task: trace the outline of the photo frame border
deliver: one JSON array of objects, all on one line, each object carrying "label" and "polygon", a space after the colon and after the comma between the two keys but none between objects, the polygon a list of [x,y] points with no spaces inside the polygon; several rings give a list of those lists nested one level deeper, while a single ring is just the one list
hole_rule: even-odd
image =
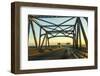
[{"label": "photo frame border", "polygon": [[[11,72],[17,74],[33,73],[48,72],[53,72],[62,71],[66,71],[81,70],[96,69],[97,69],[98,63],[97,59],[98,55],[97,50],[98,44],[97,46],[98,38],[97,40],[98,35],[97,37],[98,32],[97,27],[98,29],[97,24],[97,7],[95,6],[96,7],[92,6],[88,6],[74,5],[68,5],[56,4],[40,3],[23,2],[12,2],[11,5]],[[93,10],[95,14],[94,15],[94,19],[95,17],[94,22],[95,23],[94,26],[95,26],[94,31],[94,46],[95,44],[94,49],[95,53],[94,54],[95,56],[94,61],[94,65],[92,66],[88,66],[72,67],[67,67],[57,68],[41,69],[35,69],[31,70],[33,69],[29,70],[31,69],[24,70],[20,70],[20,7],[22,7],[23,6],[31,7],[35,7],[50,8],[55,8],[68,9],[72,9],[87,10]]]}]

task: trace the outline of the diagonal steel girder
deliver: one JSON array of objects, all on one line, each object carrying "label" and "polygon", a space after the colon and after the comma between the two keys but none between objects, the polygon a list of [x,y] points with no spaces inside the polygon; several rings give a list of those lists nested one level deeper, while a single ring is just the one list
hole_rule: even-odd
[{"label": "diagonal steel girder", "polygon": [[52,25],[56,26],[52,31],[56,29],[58,27],[63,30],[60,26],[66,22],[67,22],[73,19],[74,18],[76,17],[73,17],[69,19],[64,21],[65,22],[59,23],[61,24],[56,24],[42,19],[36,18],[37,19],[44,22],[51,24],[54,24]]},{"label": "diagonal steel girder", "polygon": [[36,47],[37,49],[37,43],[36,36],[34,28],[32,21],[30,21],[30,22],[32,29],[34,39]]},{"label": "diagonal steel girder", "polygon": [[[58,25],[54,23],[47,21],[42,19],[36,18],[38,20],[43,21],[47,23],[52,24],[57,27],[58,27],[63,31],[65,31],[60,27],[63,23],[67,22],[72,19],[76,17],[73,17],[63,22]],[[63,32],[62,32],[65,36],[67,35]],[[52,31],[54,30],[53,28]]]},{"label": "diagonal steel girder", "polygon": [[[37,21],[32,19],[32,21],[33,21],[41,28],[46,32],[48,31],[42,27]],[[53,37],[52,33],[51,34]]]},{"label": "diagonal steel girder", "polygon": [[80,25],[83,35],[85,42],[87,48],[88,46],[88,40],[84,29],[81,21],[79,17],[78,16],[78,21]]},{"label": "diagonal steel girder", "polygon": [[57,27],[52,30],[52,31],[56,29],[56,28],[61,26],[63,24],[73,19],[74,18],[76,17],[73,17],[69,19],[64,21],[64,22],[61,23],[57,25]]}]

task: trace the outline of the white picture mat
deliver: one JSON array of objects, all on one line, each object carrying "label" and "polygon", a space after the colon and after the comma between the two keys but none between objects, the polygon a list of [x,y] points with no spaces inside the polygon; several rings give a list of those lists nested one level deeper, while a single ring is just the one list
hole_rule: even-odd
[{"label": "white picture mat", "polygon": [[[78,10],[74,9],[76,10],[72,9],[73,10],[69,9],[61,9],[49,8],[33,7],[21,7],[20,10],[20,18],[21,16],[20,23],[20,45],[21,43],[20,48],[20,68],[21,70],[30,69],[36,69],[51,68],[69,67],[87,66],[94,65],[94,11]],[[51,15],[62,16],[79,16],[88,17],[88,59],[73,59],[57,60],[50,60],[34,61],[28,61],[28,16],[29,14],[38,15],[49,15],[53,16]]]}]

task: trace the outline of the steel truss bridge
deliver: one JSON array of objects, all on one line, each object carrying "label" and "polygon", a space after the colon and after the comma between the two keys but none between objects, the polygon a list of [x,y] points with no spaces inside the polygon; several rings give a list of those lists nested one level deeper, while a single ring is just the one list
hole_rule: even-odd
[{"label": "steel truss bridge", "polygon": [[[32,30],[32,31],[34,39],[36,49],[37,48],[42,48],[44,44],[45,44],[45,46],[49,47],[50,45],[49,41],[51,38],[60,37],[67,37],[72,38],[73,42],[73,48],[81,48],[82,46],[82,41],[81,39],[83,34],[83,36],[85,43],[87,49],[88,45],[88,41],[85,30],[83,26],[83,24],[81,20],[81,18],[83,18],[87,23],[87,27],[88,25],[88,19],[87,17],[79,17],[63,16],[40,16],[36,15],[38,16],[29,15],[28,18],[28,36],[29,38],[30,28],[31,26]],[[37,44],[36,33],[35,29],[34,31],[34,26],[33,22],[34,23],[38,26],[40,27],[39,40],[39,44]],[[65,18],[65,20],[58,24],[59,23],[55,23],[49,20],[50,21],[46,20],[46,18],[54,19],[55,18]],[[72,20],[75,19],[75,23],[73,24],[66,24]],[[38,21],[41,21],[46,23],[48,24],[42,24]],[[40,32],[43,31],[42,30],[46,32],[44,33]],[[42,36],[43,38],[41,41]],[[60,32],[60,36],[59,34]],[[45,41],[46,43],[44,43]]]}]

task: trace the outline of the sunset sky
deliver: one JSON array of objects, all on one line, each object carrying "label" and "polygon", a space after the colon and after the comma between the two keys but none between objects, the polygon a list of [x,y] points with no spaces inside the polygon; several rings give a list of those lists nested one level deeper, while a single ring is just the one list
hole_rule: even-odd
[{"label": "sunset sky", "polygon": [[[71,43],[72,45],[72,38],[64,37],[54,37],[56,38],[51,38],[50,40],[50,44],[53,45],[57,45],[57,43],[63,43],[61,44],[67,43]],[[70,18],[69,16],[69,18],[65,17],[63,18],[41,18],[41,19],[57,24],[59,24]],[[32,29],[30,28],[29,40],[28,45],[30,46],[34,46],[35,45],[34,42],[34,38],[32,33]],[[40,29],[39,31],[40,27],[38,25],[33,22],[34,27],[36,36],[37,42],[39,42],[39,35]],[[85,19],[81,17],[81,19],[86,35],[88,39],[87,30],[88,32],[87,26],[88,28],[87,23]],[[64,25],[68,24],[71,25],[75,24],[76,18],[73,19],[63,24]],[[37,20],[38,23],[44,25],[51,25],[47,23],[42,21]],[[83,36],[81,35],[82,44],[84,45],[85,44]],[[45,29],[50,31],[50,29],[45,28]],[[57,28],[57,30],[60,30],[60,28]],[[67,27],[62,27],[63,29]],[[42,32],[43,33],[44,33],[43,29]],[[53,28],[53,27],[52,26],[52,28]],[[81,33],[82,35],[82,32]],[[42,38],[43,40],[43,37]]]}]

